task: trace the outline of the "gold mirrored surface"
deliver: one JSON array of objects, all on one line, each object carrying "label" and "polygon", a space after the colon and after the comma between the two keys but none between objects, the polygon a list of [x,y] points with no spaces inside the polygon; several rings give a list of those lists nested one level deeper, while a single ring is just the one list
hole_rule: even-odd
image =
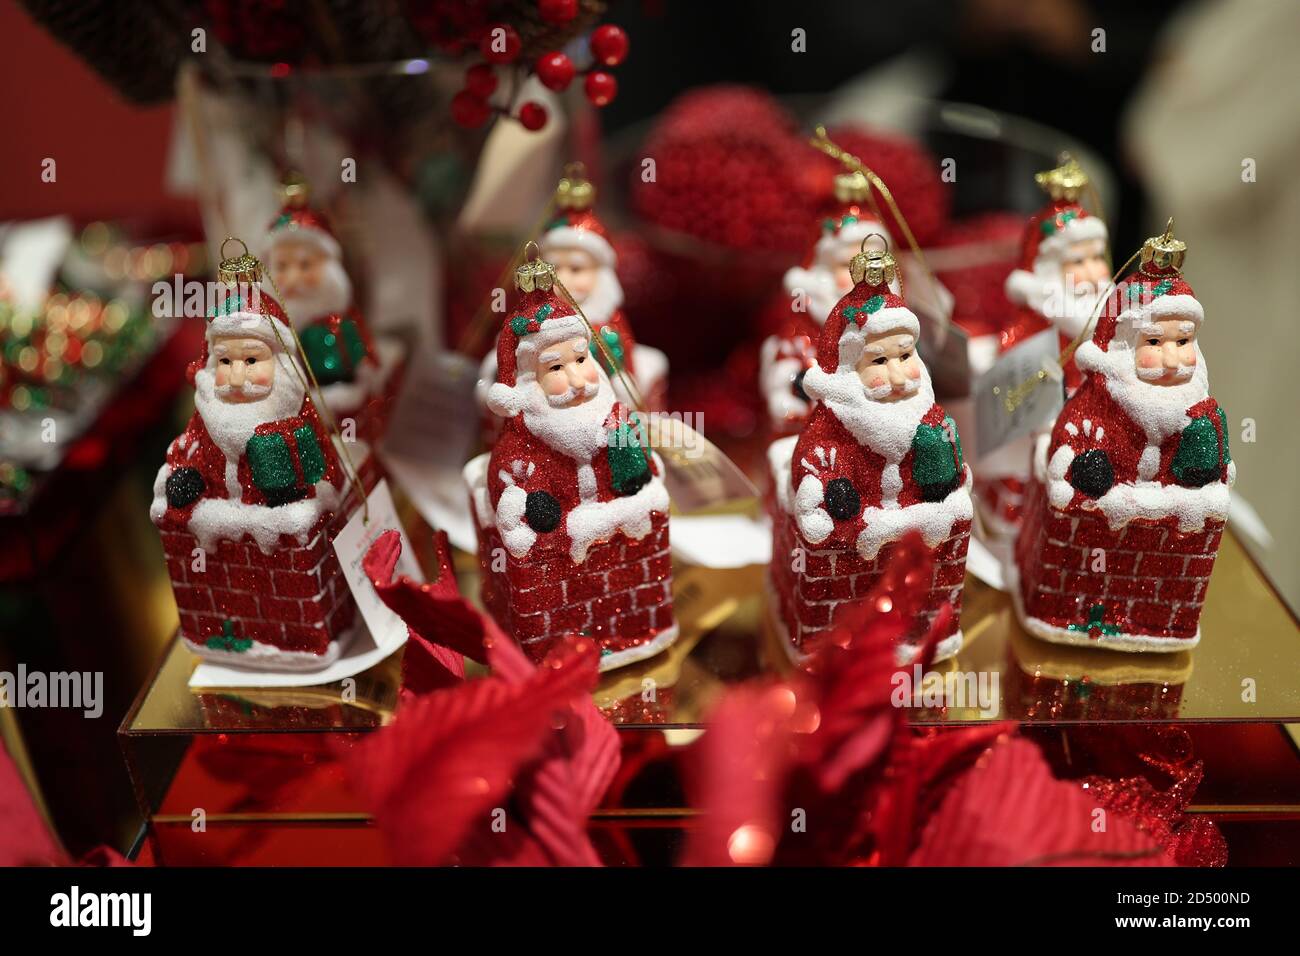
[{"label": "gold mirrored surface", "polygon": [[[927,706],[924,694],[914,698],[916,722],[943,725],[1005,718],[1028,723],[1225,721],[1300,722],[1300,628],[1234,536],[1225,535],[1202,615],[1202,640],[1195,649],[1175,654],[1131,654],[1048,644],[1027,635],[1017,622],[1008,596],[968,576],[962,615],[966,644],[956,657],[933,667],[938,682],[948,675],[946,706]],[[729,684],[790,666],[764,623],[764,569],[755,567],[721,571],[682,566],[675,569],[674,596],[682,635],[677,644],[654,658],[604,675],[593,696],[612,721],[624,729],[698,730],[712,701]],[[125,734],[331,731],[370,730],[392,718],[400,682],[400,652],[358,676],[352,699],[342,682],[313,688],[197,691],[186,686],[196,660],[175,642],[123,727]],[[477,584],[471,562],[457,561],[462,590],[473,595]],[[959,686],[972,692],[964,701],[956,696]]]}]

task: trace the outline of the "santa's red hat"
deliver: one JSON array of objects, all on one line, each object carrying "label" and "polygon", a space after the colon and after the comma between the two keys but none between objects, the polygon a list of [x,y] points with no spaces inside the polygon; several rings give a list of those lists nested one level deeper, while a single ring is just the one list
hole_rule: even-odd
[{"label": "santa's red hat", "polygon": [[[588,337],[589,333],[582,319],[555,290],[551,282],[543,280],[546,288],[535,286],[524,293],[504,323],[498,338],[497,349],[497,382],[488,389],[487,404],[494,413],[503,418],[513,417],[526,406],[526,395],[520,391],[520,365],[531,367],[531,360],[545,348],[580,337]],[[533,264],[526,264],[520,271],[536,264],[551,270],[549,263],[538,260]],[[553,269],[550,275],[553,282]]]},{"label": "santa's red hat", "polygon": [[341,247],[331,228],[322,214],[308,207],[286,204],[268,228],[265,245],[267,255],[279,244],[286,241],[306,242],[314,245],[335,259],[341,258]]},{"label": "santa's red hat", "polygon": [[894,259],[889,253],[874,250],[856,255],[849,268],[856,284],[834,307],[823,326],[817,349],[818,367],[827,374],[855,368],[868,337],[889,332],[906,332],[919,337],[919,320],[907,306],[901,295],[892,291],[897,269]]},{"label": "santa's red hat", "polygon": [[292,353],[294,339],[287,316],[275,298],[256,284],[242,284],[225,290],[222,300],[208,317],[206,335],[208,343],[219,337],[235,336],[256,338],[268,344],[274,351]]},{"label": "santa's red hat", "polygon": [[547,255],[559,249],[576,249],[588,252],[599,265],[614,268],[618,261],[606,228],[591,209],[568,209],[561,211],[557,217],[548,223],[539,239],[542,254]]}]

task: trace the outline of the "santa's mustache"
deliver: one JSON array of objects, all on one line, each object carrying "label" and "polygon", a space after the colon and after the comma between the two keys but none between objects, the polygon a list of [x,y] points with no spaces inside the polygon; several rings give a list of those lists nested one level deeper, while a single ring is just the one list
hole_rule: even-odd
[{"label": "santa's mustache", "polygon": [[272,392],[272,386],[260,384],[245,380],[241,385],[228,384],[215,386],[214,391],[217,396],[223,398],[230,396],[241,395],[246,398],[255,400],[267,397]]},{"label": "santa's mustache", "polygon": [[1195,375],[1196,364],[1182,364],[1174,368],[1167,368],[1163,366],[1149,368],[1145,367],[1137,367],[1137,377],[1143,381],[1148,382],[1161,381],[1167,379],[1180,383],[1188,381]]},{"label": "santa's mustache", "polygon": [[552,407],[561,408],[568,406],[579,398],[587,399],[595,396],[600,388],[599,382],[586,383],[581,388],[569,387],[565,392],[558,394],[547,394],[547,401]]},{"label": "santa's mustache", "polygon": [[876,401],[882,401],[896,394],[907,397],[916,394],[920,387],[920,381],[916,379],[905,379],[902,388],[896,391],[894,386],[889,383],[874,387],[864,386],[864,392],[869,399]]}]

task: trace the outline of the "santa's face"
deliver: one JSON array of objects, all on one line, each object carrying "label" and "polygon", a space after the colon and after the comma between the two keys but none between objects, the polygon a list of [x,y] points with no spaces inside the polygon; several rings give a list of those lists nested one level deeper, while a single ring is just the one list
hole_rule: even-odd
[{"label": "santa's face", "polygon": [[1195,342],[1197,328],[1195,323],[1184,319],[1170,318],[1150,323],[1142,328],[1135,353],[1138,378],[1149,385],[1164,386],[1180,385],[1190,380],[1195,373],[1197,362]]},{"label": "santa's face", "polygon": [[270,271],[288,314],[299,327],[323,316],[341,312],[348,307],[351,296],[351,283],[341,263],[332,255],[310,240],[284,238],[275,243],[269,257]]},{"label": "santa's face", "polygon": [[275,244],[269,258],[269,268],[279,290],[285,298],[314,294],[320,289],[323,280],[326,262],[329,257],[326,252],[313,242],[284,239]]},{"label": "santa's face", "polygon": [[216,338],[212,345],[214,364],[215,395],[222,401],[229,403],[242,403],[258,401],[269,395],[274,385],[276,364],[270,346],[258,338],[230,336]]},{"label": "santa's face", "polygon": [[1106,259],[1104,241],[1098,238],[1077,242],[1071,245],[1061,264],[1062,278],[1066,289],[1073,290],[1078,294],[1095,294],[1111,278],[1110,267]]},{"label": "santa's face", "polygon": [[885,332],[867,338],[856,369],[868,397],[879,402],[893,402],[914,395],[920,386],[922,367],[915,350],[915,338],[908,332]]},{"label": "santa's face", "polygon": [[585,250],[573,248],[548,248],[545,255],[555,268],[559,280],[579,304],[583,304],[597,284],[598,276],[598,264],[593,256]]},{"label": "santa's face", "polygon": [[537,383],[545,394],[548,403],[554,408],[565,408],[583,404],[595,396],[599,388],[597,367],[589,352],[589,339],[580,336],[545,348],[538,354],[534,371]]}]

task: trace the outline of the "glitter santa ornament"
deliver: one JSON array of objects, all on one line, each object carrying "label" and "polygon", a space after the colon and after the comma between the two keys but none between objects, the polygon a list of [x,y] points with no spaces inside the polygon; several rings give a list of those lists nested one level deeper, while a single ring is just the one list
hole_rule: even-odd
[{"label": "glitter santa ornament", "polygon": [[322,669],[339,657],[358,620],[354,602],[330,543],[358,499],[345,484],[337,454],[309,396],[304,371],[296,360],[292,330],[280,305],[260,285],[260,262],[248,254],[222,262],[221,277],[229,286],[207,323],[205,351],[192,368],[196,409],[183,433],[172,442],[155,481],[151,518],[159,528],[181,621],[180,634],[188,648],[205,659],[248,669],[298,672]]},{"label": "glitter santa ornament", "polygon": [[[596,191],[579,162],[568,165],[554,195],[555,216],[545,223],[538,239],[542,258],[552,264],[560,281],[581,308],[584,316],[601,341],[592,343],[592,355],[605,366],[620,400],[634,404],[639,396],[641,406],[651,412],[666,408],[668,361],[665,353],[637,342],[622,307],[624,295],[617,273],[617,257],[608,232],[594,211]],[[478,392],[481,401],[486,402],[486,392],[496,380],[496,351],[490,352],[481,366]],[[625,377],[635,387],[635,396],[626,386]]]},{"label": "glitter santa ornament", "polygon": [[894,289],[898,270],[890,252],[873,249],[856,255],[850,266],[854,286],[833,308],[820,334],[816,364],[805,373],[804,389],[817,403],[799,435],[779,439],[769,447],[774,535],[771,594],[775,602],[770,612],[796,661],[807,643],[829,628],[842,605],[867,597],[881,577],[897,541],[911,530],[919,531],[935,562],[924,607],[897,653],[901,663],[911,660],[943,605],[951,603],[954,613],[949,633],[942,636],[936,652],[938,660],[955,654],[963,641],[958,623],[972,510],[969,473],[954,422],[935,401],[929,373],[917,352],[919,321]]},{"label": "glitter santa ornament", "polygon": [[1062,409],[1050,436],[1041,436],[1036,444],[1024,522],[1016,547],[1012,589],[1022,623],[1032,634],[1047,641],[1133,651],[1180,651],[1198,643],[1200,611],[1228,512],[1230,486],[1235,477],[1225,413],[1209,395],[1206,364],[1196,339],[1204,311],[1180,273],[1187,247],[1167,232],[1144,243],[1137,272],[1118,286],[1105,303],[1092,338],[1074,354],[1085,381]]},{"label": "glitter santa ornament", "polygon": [[[1056,168],[1035,174],[1035,182],[1049,195],[1049,202],[1028,220],[1023,236],[1020,265],[1006,277],[1005,291],[1016,312],[1000,336],[999,351],[1006,352],[1039,332],[1056,327],[1062,353],[1081,334],[1097,311],[1099,300],[1109,289],[1111,270],[1108,257],[1108,232],[1105,223],[1080,205],[1079,199],[1089,187],[1089,179],[1077,161],[1065,154]],[[975,493],[985,528],[996,535],[1014,535],[1020,524],[1032,437],[1010,442],[982,457],[976,464]],[[1073,393],[1083,379],[1072,356],[1063,365],[1066,395]]]},{"label": "glitter santa ornament", "polygon": [[[848,267],[867,236],[877,234],[888,240],[888,234],[868,204],[870,184],[861,171],[840,172],[834,179],[835,204],[821,220],[821,233],[807,266],[788,269],[782,284],[789,299],[788,313],[778,332],[765,340],[760,351],[760,386],[774,432],[795,433],[808,417],[812,402],[803,388],[804,375],[815,364],[817,343],[821,329],[838,300],[854,287]],[[899,291],[896,280],[891,291]]]},{"label": "glitter santa ornament", "polygon": [[276,291],[297,328],[303,352],[321,388],[322,399],[336,420],[354,419],[362,437],[376,437],[382,415],[380,399],[397,357],[386,348],[382,356],[353,300],[352,283],[343,263],[341,246],[324,216],[309,205],[309,189],[302,179],[291,173],[282,184],[283,208],[269,226],[265,242],[265,261]]},{"label": "glitter santa ornament", "polygon": [[498,374],[486,397],[492,411],[504,420],[504,428],[491,452],[471,460],[464,472],[477,529],[484,604],[535,660],[541,661],[556,641],[574,633],[591,637],[601,649],[603,670],[649,657],[675,641],[678,631],[673,615],[668,527],[669,500],[660,459],[648,446],[643,423],[618,402],[606,369],[593,356],[589,327],[557,289],[555,268],[536,257],[518,268],[515,281],[521,295],[497,339]]},{"label": "glitter santa ornament", "polygon": [[[1090,182],[1077,161],[1065,155],[1059,167],[1035,174],[1035,182],[1047,193],[1051,200],[1028,220],[1022,242],[1020,266],[1009,274],[1004,287],[1008,298],[1016,308],[1016,318],[1001,335],[1003,352],[1033,334],[1051,327],[1058,329],[1062,351],[1083,331],[1094,314],[1100,298],[1108,289],[1112,273],[1107,255],[1109,235],[1104,221],[1088,212],[1078,201]],[[1071,393],[1083,379],[1071,360],[1066,366],[1066,385]]]}]

